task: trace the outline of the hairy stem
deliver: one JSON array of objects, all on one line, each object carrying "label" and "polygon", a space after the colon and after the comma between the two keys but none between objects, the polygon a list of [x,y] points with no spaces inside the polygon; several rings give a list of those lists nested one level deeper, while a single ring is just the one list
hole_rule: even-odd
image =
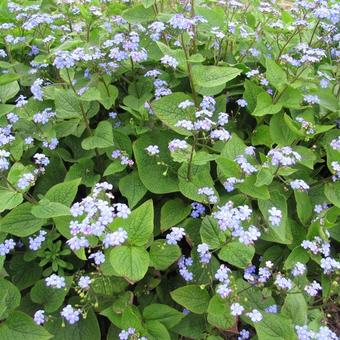
[{"label": "hairy stem", "polygon": [[196,108],[197,106],[198,108],[199,104],[197,93],[195,89],[194,83],[193,81],[192,66],[189,60],[189,53],[187,48],[185,44],[183,34],[181,34],[181,43],[185,54],[186,64],[188,72],[188,76],[193,97]]}]

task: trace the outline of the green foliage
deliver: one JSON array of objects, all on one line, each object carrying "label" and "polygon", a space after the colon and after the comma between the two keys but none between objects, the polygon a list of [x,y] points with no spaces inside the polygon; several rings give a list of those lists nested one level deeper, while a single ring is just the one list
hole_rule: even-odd
[{"label": "green foliage", "polygon": [[156,240],[151,244],[150,251],[150,266],[152,266],[158,270],[165,270],[172,264],[177,260],[178,260],[181,254],[180,248],[176,245],[169,245],[162,240]]},{"label": "green foliage", "polygon": [[31,288],[30,296],[33,302],[42,305],[44,310],[49,313],[54,312],[59,309],[63,302],[70,288],[72,281],[72,277],[66,277],[66,289],[57,289],[46,286],[45,280],[37,281],[35,285]]},{"label": "green foliage", "polygon": [[23,313],[18,311],[14,311],[5,322],[3,322],[0,328],[0,337],[3,339],[15,339],[23,337],[28,340],[47,340],[52,338],[52,335],[46,330],[42,327],[37,325],[30,317]]},{"label": "green foliage", "polygon": [[195,285],[186,285],[188,286],[181,287],[171,292],[170,294],[173,300],[179,304],[183,306],[194,313],[198,314],[202,314],[207,311],[209,302],[209,295],[207,291],[202,287]]},{"label": "green foliage", "polygon": [[263,321],[259,322],[260,323],[255,324],[255,328],[258,334],[260,339],[268,340],[271,339],[296,339],[296,337],[293,326],[292,321],[279,315],[269,314],[265,314]]},{"label": "green foliage", "polygon": [[241,338],[245,329],[254,340],[295,340],[303,337],[301,330],[314,332],[313,338],[335,338],[336,316],[339,291],[340,193],[340,166],[338,32],[339,9],[335,1],[316,1],[312,4],[250,1],[239,4],[223,1],[172,1],[150,0],[126,1],[20,1],[16,3],[0,0],[0,306],[0,339],[55,340],[137,339],[158,340],[201,339],[216,340]]},{"label": "green foliage", "polygon": [[0,316],[1,320],[6,319],[10,313],[10,312],[14,310],[18,307],[20,303],[21,297],[20,293],[16,286],[14,285],[10,282],[2,278],[0,281],[1,295],[1,305]]},{"label": "green foliage", "polygon": [[162,206],[161,210],[160,221],[161,227],[161,231],[164,231],[178,224],[188,216],[191,211],[191,207],[187,205],[180,199],[172,199],[174,200],[169,200]]},{"label": "green foliage", "polygon": [[226,330],[230,328],[234,325],[235,321],[235,317],[231,316],[230,305],[218,295],[214,295],[211,299],[209,303],[208,310],[208,320],[210,324],[223,330]]},{"label": "green foliage", "polygon": [[180,134],[186,136],[192,134],[184,129],[176,126],[177,122],[188,117],[188,111],[177,107],[183,101],[191,99],[190,96],[180,92],[178,93],[174,93],[170,95],[157,100],[152,103],[152,108],[159,119],[167,126],[171,129]]},{"label": "green foliage", "polygon": [[250,265],[253,257],[255,253],[255,249],[251,246],[247,246],[239,242],[231,242],[222,247],[218,255],[220,259],[237,267],[241,268],[245,268]]},{"label": "green foliage", "polygon": [[9,233],[16,236],[24,237],[32,234],[38,231],[46,222],[46,220],[34,216],[31,212],[33,205],[27,202],[18,206],[9,212],[5,217],[0,220],[0,231],[3,232]]},{"label": "green foliage", "polygon": [[149,145],[158,145],[160,150],[160,155],[162,158],[163,162],[172,167],[176,167],[175,163],[172,161],[170,156],[167,151],[167,145],[173,136],[172,134],[165,132],[158,131],[158,132],[150,134],[145,134],[136,141],[133,146],[135,156],[138,169],[138,173],[141,181],[146,188],[153,193],[160,194],[178,191],[177,176],[165,166],[160,166],[159,161],[155,158],[149,157],[145,152],[145,148]]},{"label": "green foliage", "polygon": [[96,340],[100,340],[100,330],[99,326],[98,321],[93,310],[91,309],[87,312],[87,316],[81,320],[75,325],[67,325],[62,328],[62,320],[59,318],[49,321],[46,325],[47,330],[52,334],[53,334],[53,339],[63,340],[61,339],[70,340],[72,339],[79,340],[86,338]]},{"label": "green foliage", "polygon": [[142,279],[148,270],[149,262],[150,261],[148,252],[142,247],[132,246],[122,246],[113,249],[110,253],[110,261],[113,268],[118,276],[124,277],[133,282],[137,281]]}]

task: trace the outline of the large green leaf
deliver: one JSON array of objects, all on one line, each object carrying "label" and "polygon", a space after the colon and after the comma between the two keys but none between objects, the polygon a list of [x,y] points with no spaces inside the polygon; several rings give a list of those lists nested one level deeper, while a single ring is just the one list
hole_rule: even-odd
[{"label": "large green leaf", "polygon": [[20,193],[3,188],[0,188],[0,212],[2,212],[5,210],[9,210],[14,208],[20,204],[23,200],[23,195]]},{"label": "large green leaf", "polygon": [[285,316],[292,320],[294,324],[303,325],[307,323],[308,308],[306,300],[303,294],[299,293],[297,289],[294,289],[288,294],[287,295],[284,302],[281,313]]},{"label": "large green leaf", "polygon": [[263,320],[254,324],[259,340],[293,340],[297,339],[297,338],[292,321],[280,315],[272,314],[264,314]]},{"label": "large green leaf", "polygon": [[52,318],[46,323],[45,327],[53,336],[53,340],[82,340],[86,339],[93,340],[100,340],[101,338],[100,329],[98,321],[96,316],[93,310],[89,309],[87,312],[86,318],[81,317],[79,321],[75,324],[71,325],[64,321],[65,325],[62,325],[63,321],[59,318]]},{"label": "large green leaf", "polygon": [[27,202],[18,206],[12,210],[4,217],[0,221],[0,231],[3,232],[9,233],[13,235],[21,237],[25,237],[37,232],[46,221],[45,219],[38,218],[34,216],[31,212],[33,205]]},{"label": "large green leaf", "polygon": [[45,198],[52,202],[57,202],[63,204],[67,206],[70,206],[76,196],[81,179],[79,178],[61,183],[55,185],[51,188],[48,191],[45,196]]},{"label": "large green leaf", "polygon": [[169,333],[167,329],[163,324],[156,320],[150,320],[145,323],[145,326],[148,332],[148,336],[147,338],[151,340],[163,339],[166,340],[171,340],[170,334]]},{"label": "large green leaf", "polygon": [[128,235],[128,240],[130,244],[138,246],[142,246],[146,244],[150,239],[153,233],[154,221],[154,213],[153,204],[152,200],[149,200],[131,212],[127,219],[117,218],[111,225],[111,229],[116,229],[122,227],[127,231]]},{"label": "large green leaf", "polygon": [[[193,165],[189,167],[188,163],[183,163],[178,171],[179,187],[180,190],[183,195],[190,199],[198,202],[202,202],[206,201],[205,195],[198,194],[198,189],[204,187],[209,187],[214,188],[214,183],[212,178],[210,174],[210,163],[203,165]],[[215,191],[216,196],[218,196],[216,189]]]},{"label": "large green leaf", "polygon": [[4,74],[0,75],[0,85],[5,85],[13,82],[21,78],[20,74],[10,73],[6,73],[8,74]]},{"label": "large green leaf", "polygon": [[295,195],[297,213],[300,220],[304,225],[308,224],[308,222],[310,219],[313,213],[313,207],[307,192],[297,191],[299,190],[294,190],[294,197]]},{"label": "large green leaf", "polygon": [[252,113],[253,116],[263,116],[268,114],[271,115],[278,113],[281,110],[282,106],[281,104],[273,104],[273,102],[272,97],[266,92],[264,92],[257,95],[257,102],[255,110]]},{"label": "large green leaf", "polygon": [[205,330],[206,318],[202,315],[201,315],[190,313],[184,317],[180,323],[175,326],[172,330],[176,333],[188,338],[195,339],[199,339],[203,337],[204,338],[203,334]]},{"label": "large green leaf", "polygon": [[74,179],[82,178],[81,179],[81,184],[83,184],[88,187],[92,187],[97,183],[98,183],[100,179],[100,175],[96,175],[94,172],[94,162],[90,159],[81,159],[70,167],[65,177],[64,181],[68,182]]},{"label": "large green leaf", "polygon": [[[176,136],[165,131],[157,131],[157,130],[152,133],[143,135],[134,143],[133,148],[136,161],[138,168],[138,172],[140,179],[146,188],[153,193],[160,194],[169,193],[178,191],[178,182],[177,177],[172,171],[178,167],[178,163],[172,161],[168,148],[168,142]],[[150,157],[144,149],[150,145],[158,145],[160,150],[160,157],[165,164],[169,164],[171,167],[170,171],[166,166],[159,164],[159,160],[158,157]]]},{"label": "large green leaf", "polygon": [[195,9],[197,15],[199,15],[205,18],[208,22],[209,23],[205,23],[201,24],[203,27],[207,26],[211,28],[214,27],[223,27],[224,23],[224,13],[222,8],[218,7],[211,8],[203,6],[197,6]]},{"label": "large green leaf", "polygon": [[119,189],[123,196],[127,198],[129,205],[130,208],[133,208],[143,197],[147,192],[147,190],[140,179],[137,171],[134,171],[119,180]]},{"label": "large green leaf", "polygon": [[270,123],[270,133],[273,143],[283,146],[291,145],[299,136],[290,129],[285,122],[284,118],[283,113],[278,113],[271,118]]},{"label": "large green leaf", "polygon": [[328,183],[325,185],[324,192],[328,200],[337,207],[340,207],[340,182],[338,181],[337,181],[333,183]]},{"label": "large green leaf", "polygon": [[[271,194],[270,199],[265,200],[261,199],[258,200],[258,204],[261,212],[268,224],[268,231],[264,233],[263,232],[261,237],[265,240],[278,243],[289,244],[292,242],[292,236],[289,223],[288,224],[287,206],[287,202],[284,196],[280,193],[274,190]],[[280,224],[277,226],[273,226],[269,221],[269,215],[268,210],[273,207],[279,209],[282,213],[282,218]]]},{"label": "large green leaf", "polygon": [[241,243],[237,241],[233,241],[225,245],[220,251],[218,255],[219,258],[224,261],[239,268],[245,268],[249,266],[255,253],[255,248],[252,246],[248,246]]},{"label": "large green leaf", "polygon": [[97,148],[103,148],[112,147],[113,145],[113,139],[112,124],[108,121],[101,121],[98,125],[94,132],[94,135],[86,138],[82,141],[82,146],[85,150],[89,150]]},{"label": "large green leaf", "polygon": [[216,219],[215,219],[211,216],[205,216],[202,222],[200,230],[200,234],[202,241],[203,242],[209,245],[210,248],[213,249],[218,248],[224,244],[226,240],[226,236],[224,232],[222,232],[217,223]]},{"label": "large green leaf", "polygon": [[192,69],[193,79],[194,83],[205,88],[209,88],[218,86],[223,85],[227,82],[235,78],[243,72],[239,69],[225,66],[199,65],[194,65]]},{"label": "large green leaf", "polygon": [[17,81],[15,81],[8,84],[2,85],[0,85],[0,99],[1,103],[5,103],[10,99],[14,97],[20,90],[20,89],[19,85]]},{"label": "large green leaf", "polygon": [[20,254],[20,253],[14,255],[11,259],[8,266],[7,271],[11,278],[11,280],[19,290],[25,289],[33,285],[41,278],[42,268],[38,264],[38,263],[34,261],[28,262],[25,261],[24,253]]},{"label": "large green leaf", "polygon": [[234,316],[231,315],[230,304],[228,300],[223,299],[218,295],[214,295],[209,303],[208,310],[208,322],[212,325],[219,328],[219,329],[226,330],[234,325],[236,321]]},{"label": "large green leaf", "polygon": [[124,277],[133,282],[141,280],[147,272],[149,264],[149,255],[147,251],[142,247],[128,246],[119,246],[111,250],[110,257],[110,261],[114,269],[118,275]]},{"label": "large green leaf", "polygon": [[279,104],[286,108],[297,109],[300,107],[302,99],[302,95],[300,91],[297,89],[288,86],[284,91],[280,97],[277,102],[277,104]]},{"label": "large green leaf", "polygon": [[176,127],[176,124],[181,120],[190,120],[194,117],[191,109],[186,109],[184,110],[177,107],[182,102],[186,100],[191,100],[191,97],[181,92],[177,92],[161,98],[152,102],[151,106],[155,113],[158,118],[166,125],[171,129],[182,135],[186,136],[190,136],[192,133],[185,129],[184,128]]},{"label": "large green leaf", "polygon": [[179,304],[183,306],[194,313],[198,314],[202,314],[206,312],[208,308],[210,298],[208,292],[203,288],[197,285],[188,285],[179,288],[171,292],[170,294],[173,300]]},{"label": "large green leaf", "polygon": [[162,206],[161,211],[160,221],[161,225],[161,230],[162,232],[170,228],[171,227],[176,225],[186,218],[190,213],[191,211],[191,206],[187,204],[184,203],[181,199],[177,198],[175,199],[166,201],[166,203]]},{"label": "large green leaf", "polygon": [[253,82],[247,79],[246,79],[244,83],[244,88],[245,90],[243,94],[243,98],[247,101],[247,107],[251,113],[252,112],[253,112],[256,106],[257,100],[257,98],[259,94],[264,92],[264,89]]},{"label": "large green leaf", "polygon": [[158,270],[165,270],[172,264],[179,259],[181,255],[181,251],[178,245],[168,245],[166,241],[159,239],[161,240],[156,240],[151,244],[150,251],[150,266],[151,266]]},{"label": "large green leaf", "polygon": [[10,282],[3,278],[1,278],[0,281],[0,320],[6,319],[10,313],[10,312],[14,310],[18,307],[20,303],[21,297],[20,293],[17,287]]},{"label": "large green leaf", "polygon": [[284,89],[285,85],[287,82],[287,76],[285,72],[274,60],[267,58],[266,59],[266,77],[269,81],[271,85],[273,85],[276,89],[280,91]]},{"label": "large green leaf", "polygon": [[70,215],[70,209],[66,206],[63,204],[56,202],[50,202],[45,200],[41,200],[38,205],[33,206],[31,211],[34,216],[40,218],[47,218],[45,219],[61,216],[65,216]]},{"label": "large green leaf", "polygon": [[293,249],[285,261],[284,265],[284,269],[292,269],[297,262],[303,263],[307,263],[309,260],[309,255],[306,249],[305,249],[300,246],[298,246]]},{"label": "large green leaf", "polygon": [[150,7],[146,8],[141,4],[132,7],[128,9],[123,12],[122,17],[130,23],[139,23],[151,21],[155,18],[155,14],[152,8]]},{"label": "large green leaf", "polygon": [[66,90],[56,89],[55,88],[54,95],[57,117],[64,119],[77,118],[81,118],[82,114],[80,107],[80,101],[76,95],[71,91],[73,90]]},{"label": "large green leaf", "polygon": [[232,161],[238,156],[243,154],[246,147],[245,143],[244,142],[237,134],[233,133],[232,132],[232,137],[226,142],[222,150],[221,155],[226,158]]},{"label": "large green leaf", "polygon": [[62,289],[54,288],[46,286],[45,279],[37,281],[35,285],[31,288],[30,296],[33,302],[42,305],[44,310],[48,313],[54,312],[62,305],[67,294],[71,286],[72,281],[72,277],[65,277],[66,287]]},{"label": "large green leaf", "polygon": [[99,101],[105,108],[105,109],[109,110],[114,104],[118,96],[119,92],[118,88],[115,86],[111,84],[107,86],[106,86],[103,84],[99,84],[99,90],[101,94]]},{"label": "large green leaf", "polygon": [[21,312],[13,312],[5,322],[1,323],[0,328],[0,339],[5,340],[23,339],[28,340],[47,340],[52,338],[52,335],[41,326],[37,325],[29,316]]},{"label": "large green leaf", "polygon": [[235,187],[237,187],[241,192],[254,198],[266,200],[270,198],[270,195],[268,190],[268,186],[266,185],[257,186],[256,184],[257,180],[257,176],[256,175],[253,175],[245,177],[244,182],[236,185]]},{"label": "large green leaf", "polygon": [[264,167],[262,167],[258,173],[257,172],[255,186],[258,187],[265,185],[269,185],[272,183],[274,176],[272,169]]},{"label": "large green leaf", "polygon": [[166,327],[171,328],[181,321],[182,318],[183,320],[184,315],[183,313],[167,305],[163,304],[162,304],[157,303],[146,306],[143,311],[143,316],[146,320],[151,321],[151,320],[158,321],[165,325]]},{"label": "large green leaf", "polygon": [[232,177],[240,178],[242,174],[242,173],[239,167],[235,161],[222,157],[221,157],[216,160],[216,162],[218,166],[218,171],[219,177],[227,178]]}]

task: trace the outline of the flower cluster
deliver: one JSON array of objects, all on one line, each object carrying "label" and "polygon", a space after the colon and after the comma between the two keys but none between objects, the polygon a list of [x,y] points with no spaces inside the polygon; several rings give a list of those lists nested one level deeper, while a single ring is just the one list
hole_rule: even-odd
[{"label": "flower cluster", "polygon": [[314,280],[311,284],[305,286],[304,289],[307,293],[307,294],[311,296],[315,296],[319,293],[318,292],[322,290],[322,288],[320,284]]},{"label": "flower cluster", "polygon": [[277,148],[269,151],[267,155],[267,156],[270,160],[272,165],[277,166],[290,166],[294,165],[297,161],[301,160],[301,158],[300,154],[294,151],[293,151],[291,147],[283,147],[281,148]]},{"label": "flower cluster", "polygon": [[301,244],[301,247],[312,252],[313,254],[318,255],[316,254],[321,254],[326,257],[328,257],[330,253],[330,244],[327,242],[323,240],[318,236],[316,236],[312,241],[308,240],[303,240]]},{"label": "flower cluster", "polygon": [[73,308],[69,303],[68,305],[64,307],[60,313],[61,316],[71,325],[75,324],[76,323],[80,320],[80,316],[81,312],[80,309],[77,309]]},{"label": "flower cluster", "polygon": [[256,274],[256,267],[255,265],[251,265],[244,270],[244,274],[243,276],[245,280],[252,284],[263,284],[267,282],[272,276],[272,272],[273,264],[271,261],[266,261],[265,266],[261,267],[259,267],[258,272],[258,274]]},{"label": "flower cluster", "polygon": [[43,310],[39,310],[35,312],[34,316],[34,320],[36,324],[41,325],[45,323],[46,319],[45,315],[45,311]]},{"label": "flower cluster", "polygon": [[184,140],[177,139],[173,139],[173,140],[169,142],[168,147],[169,151],[172,152],[179,150],[185,150],[189,147],[188,143]]},{"label": "flower cluster", "polygon": [[223,184],[227,192],[231,192],[235,189],[234,186],[236,184],[243,183],[244,181],[244,179],[239,179],[235,177],[230,177],[226,179]]},{"label": "flower cluster", "polygon": [[171,227],[171,232],[168,234],[166,236],[167,243],[170,245],[176,245],[185,235],[185,233],[184,228],[178,227],[173,227],[172,229]]},{"label": "flower cluster", "polygon": [[52,108],[47,108],[42,111],[34,114],[32,119],[34,123],[39,124],[46,125],[50,120],[50,119],[55,117],[56,116],[56,112],[52,111]]},{"label": "flower cluster", "polygon": [[309,186],[305,181],[300,179],[296,179],[296,180],[291,181],[290,185],[293,190],[305,191],[309,190],[310,187]]},{"label": "flower cluster", "polygon": [[273,207],[268,210],[269,218],[268,218],[271,225],[275,227],[280,225],[282,218],[282,211],[276,208],[277,207]]},{"label": "flower cluster", "polygon": [[137,333],[135,328],[134,328],[131,327],[126,330],[122,330],[119,334],[119,340],[127,340],[131,339],[142,340],[148,340],[147,337],[143,336],[141,337],[137,336]]},{"label": "flower cluster", "polygon": [[251,225],[246,228],[245,223],[251,219],[252,209],[247,205],[240,206],[235,208],[233,202],[229,201],[223,207],[218,207],[217,211],[213,213],[213,217],[217,220],[220,229],[224,231],[228,229],[232,231],[232,236],[239,239],[238,240],[242,243],[247,245],[251,244],[258,239],[261,234],[256,226]]},{"label": "flower cluster", "polygon": [[[214,114],[216,102],[214,98],[209,96],[204,96],[199,106],[193,114],[196,119],[190,120],[184,119],[180,120],[176,123],[176,127],[184,129],[188,131],[194,131],[197,133],[201,132],[206,133],[210,131],[210,137],[212,141],[228,141],[231,137],[230,133],[226,130],[225,130],[224,126],[228,123],[229,117],[228,113],[222,112],[218,113],[216,121],[212,120]],[[178,108],[183,110],[190,109],[195,105],[190,100],[186,100],[178,104]]]},{"label": "flower cluster", "polygon": [[296,262],[291,272],[294,277],[303,275],[306,271],[306,266],[303,264],[299,262]]},{"label": "flower cluster", "polygon": [[96,184],[92,193],[92,194],[82,200],[81,202],[73,204],[70,210],[72,216],[79,218],[75,220],[70,221],[70,231],[73,237],[67,241],[68,244],[72,250],[77,250],[88,247],[89,243],[87,237],[92,235],[101,238],[104,247],[117,246],[125,242],[128,236],[126,231],[122,228],[120,228],[114,232],[110,232],[109,225],[118,217],[125,219],[129,216],[130,210],[127,205],[120,203],[115,203],[111,205],[110,201],[114,196],[109,192],[113,188],[111,184],[105,182]]},{"label": "flower cluster", "polygon": [[211,254],[209,251],[209,245],[205,243],[204,243],[197,245],[197,251],[199,255],[200,259],[200,261],[202,264],[206,264],[209,263],[212,255]]},{"label": "flower cluster", "polygon": [[203,187],[198,189],[198,194],[200,195],[204,195],[208,203],[213,204],[217,203],[218,199],[213,188],[207,187]]},{"label": "flower cluster", "polygon": [[130,166],[130,167],[134,165],[134,161],[127,156],[126,153],[118,149],[113,151],[111,156],[112,156],[113,159],[120,159],[121,166],[122,165],[126,165]]},{"label": "flower cluster", "polygon": [[41,246],[44,241],[45,241],[47,232],[43,230],[42,229],[36,237],[29,237],[29,248],[34,251],[37,251]]},{"label": "flower cluster", "polygon": [[149,145],[149,146],[145,148],[145,149],[150,156],[154,156],[159,154],[160,152],[159,147],[156,145]]},{"label": "flower cluster", "polygon": [[275,280],[274,284],[279,288],[285,290],[290,290],[292,287],[292,281],[288,278],[286,278],[279,273],[276,277]]},{"label": "flower cluster", "polygon": [[14,240],[12,239],[8,239],[1,243],[0,246],[0,256],[4,256],[10,253],[10,251],[14,249],[16,244]]},{"label": "flower cluster", "polygon": [[304,130],[307,135],[311,135],[315,133],[316,132],[314,124],[308,121],[307,121],[302,117],[296,117],[296,121],[301,124],[301,128]]},{"label": "flower cluster", "polygon": [[206,210],[204,205],[200,203],[196,202],[192,202],[194,203],[191,203],[192,208],[191,217],[195,218],[199,218],[200,217],[204,214]]},{"label": "flower cluster", "polygon": [[307,325],[302,326],[296,325],[295,328],[296,334],[298,338],[298,340],[315,340],[319,339],[336,340],[338,339],[338,336],[326,326],[322,326],[318,331],[313,331],[309,329]]},{"label": "flower cluster", "polygon": [[81,276],[79,279],[78,284],[80,288],[85,290],[89,289],[91,281],[91,278],[88,276]]},{"label": "flower cluster", "polygon": [[64,277],[59,276],[55,274],[52,274],[52,275],[46,278],[45,281],[47,287],[58,288],[58,289],[63,288],[66,286],[65,279]]},{"label": "flower cluster", "polygon": [[215,279],[219,281],[220,283],[217,288],[216,292],[223,298],[227,297],[232,293],[232,289],[230,287],[230,280],[229,276],[231,272],[229,268],[222,264],[215,274]]},{"label": "flower cluster", "polygon": [[181,257],[178,262],[179,273],[185,281],[189,282],[193,280],[193,273],[187,268],[193,265],[193,261],[191,257],[186,258],[185,256],[181,256]]}]

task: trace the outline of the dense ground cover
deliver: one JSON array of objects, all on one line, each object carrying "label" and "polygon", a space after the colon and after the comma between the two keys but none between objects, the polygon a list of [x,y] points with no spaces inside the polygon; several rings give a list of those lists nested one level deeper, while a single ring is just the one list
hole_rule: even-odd
[{"label": "dense ground cover", "polygon": [[0,262],[2,268],[0,282],[0,339],[142,339],[287,339],[337,339],[339,320],[339,229],[340,193],[339,47],[340,35],[337,30],[340,8],[336,1],[298,1],[286,4],[254,1],[99,1],[50,0],[12,2],[0,0],[0,239]]}]

